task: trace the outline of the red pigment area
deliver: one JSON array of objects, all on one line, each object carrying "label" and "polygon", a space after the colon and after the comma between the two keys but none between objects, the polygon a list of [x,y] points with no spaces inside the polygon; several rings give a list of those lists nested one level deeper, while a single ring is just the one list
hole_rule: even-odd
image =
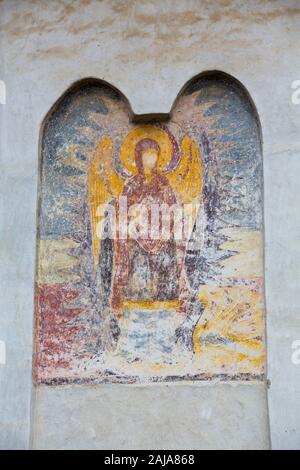
[{"label": "red pigment area", "polygon": [[50,372],[57,368],[68,368],[70,365],[70,358],[75,341],[74,340],[75,336],[80,330],[80,326],[69,323],[74,319],[82,312],[82,308],[72,307],[72,303],[76,301],[78,297],[78,292],[68,285],[63,284],[45,285],[36,284],[35,295],[35,330],[36,334],[35,341],[35,375],[38,379],[39,375],[46,369]]}]

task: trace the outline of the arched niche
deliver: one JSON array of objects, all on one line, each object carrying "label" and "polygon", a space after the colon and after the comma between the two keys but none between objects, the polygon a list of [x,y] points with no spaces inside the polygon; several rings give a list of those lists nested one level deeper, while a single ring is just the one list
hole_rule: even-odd
[{"label": "arched niche", "polygon": [[[209,72],[197,76],[185,85],[176,99],[169,115],[134,116],[127,100],[121,92],[100,80],[88,79],[76,83],[57,102],[45,117],[41,133],[36,288],[36,324],[34,372],[36,382],[45,384],[118,382],[125,383],[148,381],[263,379],[265,359],[263,283],[262,187],[263,183],[260,125],[255,108],[246,90],[237,80],[221,72]],[[146,218],[138,220],[132,209],[135,204],[148,210]],[[162,237],[161,229],[167,219],[170,223],[169,237]],[[159,236],[150,233],[156,215]],[[128,220],[133,221],[135,233],[128,232]],[[121,221],[125,223],[127,232],[121,236]]]}]

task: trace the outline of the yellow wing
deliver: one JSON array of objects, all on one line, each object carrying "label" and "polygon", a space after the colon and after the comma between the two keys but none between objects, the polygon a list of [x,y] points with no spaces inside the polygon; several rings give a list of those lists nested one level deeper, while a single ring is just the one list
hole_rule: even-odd
[{"label": "yellow wing", "polygon": [[100,142],[97,148],[91,163],[89,173],[89,191],[90,213],[90,218],[94,261],[95,267],[98,263],[101,247],[101,240],[98,235],[101,230],[101,221],[103,221],[103,211],[99,211],[99,206],[103,207],[108,204],[109,201],[121,195],[123,188],[123,182],[116,173],[113,168],[113,146],[112,139],[108,137],[104,137]]},{"label": "yellow wing", "polygon": [[185,216],[188,216],[191,224],[191,230],[192,230],[197,214],[198,208],[201,200],[200,197],[202,189],[203,179],[202,164],[200,152],[195,143],[189,136],[185,136],[182,141],[181,146],[181,158],[178,166],[175,171],[167,175],[166,175],[171,185],[178,197],[181,203],[184,204]]}]

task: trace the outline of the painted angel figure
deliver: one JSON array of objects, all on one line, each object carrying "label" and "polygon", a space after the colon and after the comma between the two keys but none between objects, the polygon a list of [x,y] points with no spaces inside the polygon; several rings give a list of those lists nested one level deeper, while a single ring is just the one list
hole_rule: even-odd
[{"label": "painted angel figure", "polygon": [[[99,215],[103,216],[103,211],[99,213],[99,206],[114,208],[115,220],[113,247],[114,252],[110,298],[112,309],[118,319],[122,314],[123,308],[131,305],[145,309],[155,310],[162,306],[175,308],[181,315],[186,316],[190,290],[185,268],[185,256],[189,234],[196,217],[195,209],[188,214],[192,218],[186,231],[183,226],[178,230],[180,216],[186,217],[187,212],[186,208],[199,201],[202,185],[202,172],[200,154],[195,142],[187,135],[182,139],[181,148],[166,125],[155,126],[146,125],[135,128],[124,139],[117,160],[122,163],[126,171],[120,171],[114,161],[113,143],[110,138],[102,139],[91,164],[89,182],[91,228],[95,266],[99,263],[101,252],[101,241],[99,237]],[[126,232],[125,237],[121,226],[122,210],[121,203],[126,203]],[[167,216],[167,237],[164,229]],[[134,218],[135,230],[130,230]],[[139,224],[135,224],[138,217]],[[141,220],[141,207],[143,212]]]}]

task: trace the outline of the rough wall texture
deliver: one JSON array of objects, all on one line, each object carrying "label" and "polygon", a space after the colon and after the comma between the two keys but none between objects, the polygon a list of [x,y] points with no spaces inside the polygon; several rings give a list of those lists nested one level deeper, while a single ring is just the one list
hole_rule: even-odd
[{"label": "rough wall texture", "polygon": [[[299,399],[300,367],[291,362],[292,342],[300,338],[298,315],[299,253],[296,230],[299,161],[297,154],[299,146],[300,107],[291,103],[291,82],[298,79],[297,48],[300,9],[298,1],[208,1],[164,2],[52,1],[7,1],[1,1],[1,78],[7,85],[7,104],[1,107],[2,204],[3,229],[1,276],[2,301],[0,339],[7,344],[7,365],[0,365],[1,383],[1,447],[28,448],[32,435],[34,447],[110,447],[158,445],[160,433],[155,441],[151,440],[153,425],[162,433],[168,392],[176,410],[175,422],[183,441],[171,440],[165,444],[174,447],[220,447],[231,448],[233,439],[241,447],[269,447],[268,418],[273,448],[294,448],[300,446],[299,427]],[[266,284],[268,377],[272,383],[268,392],[269,417],[267,411],[265,386],[255,382],[248,385],[218,384],[191,386],[152,386],[148,389],[132,386],[125,397],[123,388],[114,388],[114,398],[103,389],[59,388],[32,390],[33,289],[34,285],[39,132],[43,118],[53,104],[72,83],[87,76],[101,78],[114,85],[125,94],[135,114],[168,113],[179,90],[192,77],[206,70],[221,70],[237,78],[248,90],[257,108],[262,127],[264,167],[265,267]],[[127,443],[121,432],[107,437],[103,430],[116,421],[128,399],[137,402],[133,411],[124,417],[124,428],[136,433],[136,440]],[[72,426],[66,425],[58,441],[53,437],[62,406],[66,413],[80,416],[81,434],[74,435]],[[186,427],[183,415],[193,416],[198,403],[209,403],[215,413],[204,412],[208,423],[204,430],[199,414],[199,426]],[[140,441],[138,427],[128,427],[133,415],[142,422],[150,415],[145,403],[155,403],[149,427]],[[91,396],[83,417],[78,407],[85,391]],[[237,424],[220,444],[219,433],[233,421]],[[226,386],[226,405],[221,400],[219,390]],[[108,411],[103,422],[98,412],[104,405]],[[195,406],[178,406],[186,401],[196,400]],[[248,417],[256,414],[252,425],[248,426]]]}]

